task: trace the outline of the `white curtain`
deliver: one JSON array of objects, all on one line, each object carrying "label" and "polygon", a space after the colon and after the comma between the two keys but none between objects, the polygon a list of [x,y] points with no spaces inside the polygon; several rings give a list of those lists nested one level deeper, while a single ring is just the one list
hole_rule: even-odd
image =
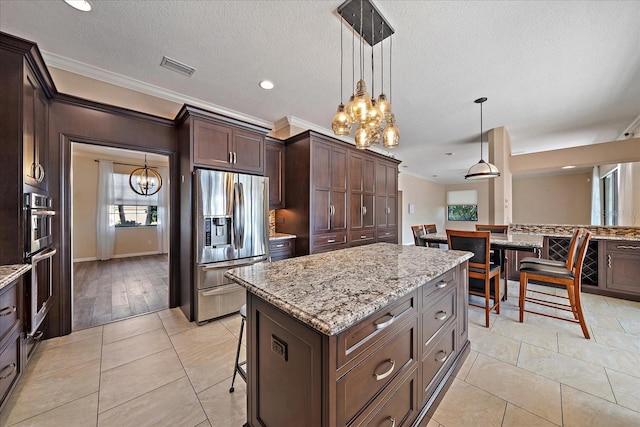
[{"label": "white curtain", "polygon": [[157,228],[158,250],[159,253],[168,253],[169,247],[169,198],[169,183],[168,168],[157,168],[162,178],[162,186],[157,195]]},{"label": "white curtain", "polygon": [[633,226],[633,217],[632,213],[633,207],[633,190],[632,186],[633,178],[633,163],[624,163],[619,164],[618,175],[618,225],[625,226]]},{"label": "white curtain", "polygon": [[591,182],[592,183],[591,206],[591,225],[601,225],[601,209],[602,211],[601,203],[600,184],[599,167],[594,165]]},{"label": "white curtain", "polygon": [[115,235],[115,224],[114,219],[110,213],[110,208],[113,204],[114,196],[113,169],[113,162],[101,160],[99,162],[97,201],[97,258],[100,260],[107,260],[112,258]]}]

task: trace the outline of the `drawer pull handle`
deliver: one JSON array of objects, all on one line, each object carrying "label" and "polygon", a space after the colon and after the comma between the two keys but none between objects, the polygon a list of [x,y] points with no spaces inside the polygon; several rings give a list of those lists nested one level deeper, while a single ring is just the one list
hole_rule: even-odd
[{"label": "drawer pull handle", "polygon": [[390,416],[386,418],[388,419],[387,420],[391,422],[391,423],[390,427],[394,427],[396,426],[396,422],[394,418]]},{"label": "drawer pull handle", "polygon": [[328,238],[327,243],[334,243],[337,241],[334,239],[329,239]]},{"label": "drawer pull handle", "polygon": [[612,259],[611,254],[607,254],[607,265],[610,270],[612,267]]},{"label": "drawer pull handle", "polygon": [[278,244],[277,243],[276,248],[284,247],[284,244]]},{"label": "drawer pull handle", "polygon": [[361,235],[360,237],[361,239],[365,239],[368,237],[365,235]]},{"label": "drawer pull handle", "polygon": [[396,318],[396,316],[390,313],[385,316],[389,316],[391,317],[387,320],[383,322],[378,323],[378,321],[374,322],[376,330],[380,330],[385,328],[390,325],[394,322]]},{"label": "drawer pull handle", "polygon": [[[0,373],[0,380],[3,380],[8,378],[15,372],[16,368],[16,363],[11,363],[11,364],[4,367]],[[8,373],[4,373],[7,371],[8,369]]]},{"label": "drawer pull handle", "polygon": [[640,250],[640,246],[622,245],[618,245],[617,248],[620,249],[627,249]]},{"label": "drawer pull handle", "polygon": [[395,361],[389,358],[386,362],[391,364],[391,367],[385,372],[381,374],[374,373],[374,378],[375,376],[376,381],[382,380],[388,377],[394,371],[395,365]]},{"label": "drawer pull handle", "polygon": [[436,288],[441,289],[447,286],[448,282],[444,281],[440,281],[440,282],[436,284]]},{"label": "drawer pull handle", "polygon": [[435,318],[437,320],[443,321],[444,320],[448,317],[446,312],[442,311],[440,311],[436,313]]},{"label": "drawer pull handle", "polygon": [[436,358],[435,359],[437,362],[444,363],[448,356],[446,352],[441,350],[436,354]]},{"label": "drawer pull handle", "polygon": [[1,310],[0,311],[0,317],[8,316],[15,312],[16,312],[16,306],[12,306],[10,307],[6,307]]}]

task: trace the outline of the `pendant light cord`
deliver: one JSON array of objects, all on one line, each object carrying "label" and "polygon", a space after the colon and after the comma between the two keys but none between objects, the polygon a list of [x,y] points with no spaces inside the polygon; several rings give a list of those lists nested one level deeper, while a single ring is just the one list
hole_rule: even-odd
[{"label": "pendant light cord", "polygon": [[372,8],[371,13],[371,27],[372,35],[371,58],[371,73],[372,89],[371,93],[372,99],[375,95],[375,89],[374,66],[374,50],[375,40],[374,17],[374,12]]},{"label": "pendant light cord", "polygon": [[360,35],[361,39],[360,44],[360,79],[363,80],[364,76],[364,57],[363,34],[363,1],[361,0],[360,5]]},{"label": "pendant light cord", "polygon": [[483,106],[483,102],[480,103],[481,111],[481,135],[480,133],[481,139],[481,160],[483,160]]},{"label": "pendant light cord", "polygon": [[341,14],[340,31],[340,53],[341,51],[340,60],[340,83],[341,81],[340,88],[340,102],[342,105],[343,101],[343,19]]},{"label": "pendant light cord", "polygon": [[389,50],[390,58],[390,67],[389,76],[390,80],[389,89],[389,101],[391,102],[393,101],[392,94],[392,53],[393,39],[393,35],[391,35],[390,38],[390,46]]},{"label": "pendant light cord", "polygon": [[381,94],[384,94],[384,54],[383,50],[384,36],[384,21],[382,21],[381,42],[381,55],[380,53],[381,59]]}]

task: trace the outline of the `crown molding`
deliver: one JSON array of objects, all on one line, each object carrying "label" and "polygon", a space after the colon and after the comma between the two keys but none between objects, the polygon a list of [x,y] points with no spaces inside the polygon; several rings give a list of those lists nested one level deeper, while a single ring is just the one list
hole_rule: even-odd
[{"label": "crown molding", "polygon": [[180,104],[187,104],[211,111],[228,117],[255,124],[265,128],[271,129],[274,123],[211,103],[150,84],[116,73],[109,71],[49,52],[42,51],[42,56],[47,66],[53,67],[132,90]]}]

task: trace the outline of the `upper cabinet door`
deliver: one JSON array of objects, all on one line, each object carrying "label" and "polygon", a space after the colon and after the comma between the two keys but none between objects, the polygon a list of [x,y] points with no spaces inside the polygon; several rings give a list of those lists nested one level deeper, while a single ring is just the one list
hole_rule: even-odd
[{"label": "upper cabinet door", "polygon": [[48,159],[48,146],[47,142],[48,126],[48,101],[43,91],[29,67],[25,64],[24,69],[23,94],[23,173],[25,183],[46,191],[47,187]]},{"label": "upper cabinet door", "polygon": [[257,133],[234,129],[233,160],[233,167],[238,170],[256,173],[264,175],[264,137]]},{"label": "upper cabinet door", "polygon": [[364,193],[373,194],[375,193],[375,186],[376,182],[375,177],[375,160],[368,158],[363,159],[362,172],[362,190]]},{"label": "upper cabinet door", "polygon": [[269,205],[270,209],[281,209],[285,207],[284,200],[284,176],[285,172],[284,167],[284,147],[282,143],[267,141],[265,144],[265,174],[269,179]]},{"label": "upper cabinet door", "polygon": [[232,128],[196,119],[193,122],[194,129],[193,154],[193,163],[226,170],[233,169],[232,146]]}]

